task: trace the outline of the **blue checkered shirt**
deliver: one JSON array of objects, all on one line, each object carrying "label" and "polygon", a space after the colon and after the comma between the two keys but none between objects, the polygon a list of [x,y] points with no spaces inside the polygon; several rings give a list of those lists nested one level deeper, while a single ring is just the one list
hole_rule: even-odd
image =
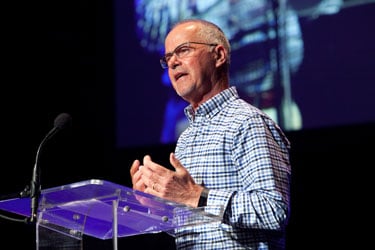
[{"label": "blue checkered shirt", "polygon": [[189,125],[178,140],[175,151],[176,156],[188,170],[196,182],[210,189],[206,206],[216,206],[220,205],[224,207],[223,220],[219,223],[206,223],[202,225],[179,228],[175,233],[177,249],[213,249],[217,250],[252,249],[285,249],[285,228],[289,217],[290,179],[291,171],[290,167],[289,154],[290,145],[288,140],[277,124],[265,114],[239,97],[236,88],[232,86],[204,103],[194,112],[191,106],[185,107],[185,113],[189,121]]}]

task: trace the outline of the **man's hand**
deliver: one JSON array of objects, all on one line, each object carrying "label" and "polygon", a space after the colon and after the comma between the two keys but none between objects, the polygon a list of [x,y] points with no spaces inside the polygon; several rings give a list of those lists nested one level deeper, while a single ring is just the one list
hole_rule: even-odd
[{"label": "man's hand", "polygon": [[152,161],[151,157],[147,154],[143,159],[143,165],[137,160],[134,161],[130,170],[133,185],[133,189],[139,190],[162,198],[193,207],[197,207],[199,198],[204,187],[197,185],[189,173],[186,169],[175,156],[172,152],[170,155],[170,164],[174,167],[175,171],[170,170]]}]

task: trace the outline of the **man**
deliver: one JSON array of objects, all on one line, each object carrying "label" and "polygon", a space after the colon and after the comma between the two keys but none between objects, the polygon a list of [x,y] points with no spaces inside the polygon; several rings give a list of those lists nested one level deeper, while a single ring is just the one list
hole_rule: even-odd
[{"label": "man", "polygon": [[285,249],[285,229],[289,218],[290,200],[290,179],[289,142],[277,124],[261,111],[239,97],[235,87],[229,85],[230,44],[221,29],[214,24],[203,20],[185,20],[176,24],[168,34],[165,40],[165,55],[160,61],[163,68],[167,68],[172,85],[177,94],[190,104],[184,111],[190,124],[178,139],[175,152],[170,154],[170,162],[175,172],[152,161],[151,156],[145,155],[142,163],[136,159],[131,166],[130,172],[134,189],[193,207],[216,205],[221,205],[225,208],[221,225],[207,224],[180,229],[176,233],[176,248],[181,249]]}]

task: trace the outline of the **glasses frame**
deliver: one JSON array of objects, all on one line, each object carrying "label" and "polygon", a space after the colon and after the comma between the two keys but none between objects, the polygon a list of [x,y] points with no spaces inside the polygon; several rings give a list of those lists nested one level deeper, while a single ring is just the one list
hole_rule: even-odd
[{"label": "glasses frame", "polygon": [[[188,45],[191,44],[198,44],[210,46],[216,46],[219,44],[213,43],[195,42],[184,42],[176,47],[172,52],[166,54],[162,57],[160,59],[160,64],[163,69],[167,69],[168,67],[168,62],[170,58],[174,55],[176,55],[177,58],[181,58],[181,56],[179,56],[179,50],[184,47],[195,48]],[[167,57],[169,57],[168,61],[167,58]]]}]

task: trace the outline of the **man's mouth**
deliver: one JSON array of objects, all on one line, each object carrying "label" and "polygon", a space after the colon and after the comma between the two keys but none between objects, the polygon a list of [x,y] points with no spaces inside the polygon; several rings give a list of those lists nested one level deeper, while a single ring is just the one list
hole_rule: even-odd
[{"label": "man's mouth", "polygon": [[178,73],[174,75],[174,77],[176,81],[180,79],[182,77],[186,75],[185,73]]}]

